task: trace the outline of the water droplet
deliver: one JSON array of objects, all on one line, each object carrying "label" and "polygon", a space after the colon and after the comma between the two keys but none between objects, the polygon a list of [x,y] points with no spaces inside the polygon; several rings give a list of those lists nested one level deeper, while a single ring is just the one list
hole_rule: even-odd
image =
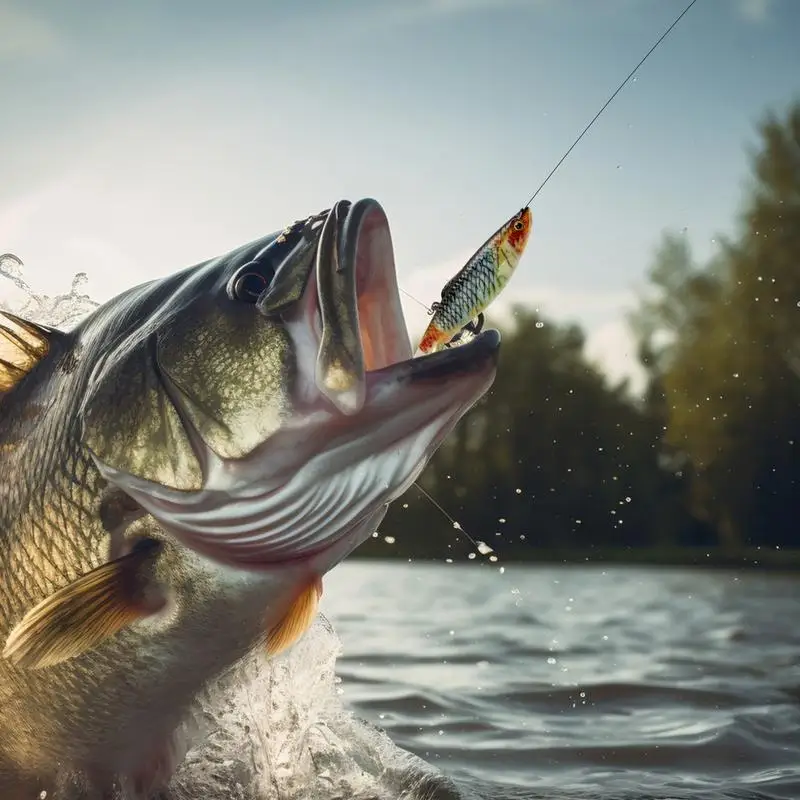
[{"label": "water droplet", "polygon": [[474,552],[470,552],[468,555],[468,559],[473,560],[476,558],[476,554]]},{"label": "water droplet", "polygon": [[515,491],[516,494],[521,494],[522,492],[521,488],[517,488]]},{"label": "water droplet", "polygon": [[481,555],[487,555],[494,552],[490,546],[484,542],[479,540],[476,543],[478,550]]},{"label": "water droplet", "polygon": [[547,662],[550,665],[555,665],[557,662],[556,658],[552,657],[548,657]]},{"label": "water droplet", "polygon": [[537,321],[535,325],[536,329],[540,329],[544,327],[544,323],[540,321]]},{"label": "water droplet", "polygon": [[394,544],[396,540],[394,536],[388,535],[384,537],[384,541],[388,544]]}]

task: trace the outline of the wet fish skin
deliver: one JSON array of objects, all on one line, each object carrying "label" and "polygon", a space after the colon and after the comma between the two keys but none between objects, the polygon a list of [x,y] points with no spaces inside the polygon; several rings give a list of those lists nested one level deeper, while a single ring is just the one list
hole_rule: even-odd
[{"label": "wet fish skin", "polygon": [[[388,223],[377,202],[339,203],[328,215],[284,234],[277,258],[274,233],[224,256],[130,290],[97,309],[72,332],[42,331],[43,355],[19,380],[0,346],[0,376],[15,375],[7,386],[0,381],[0,636],[7,650],[0,662],[0,798],[14,798],[50,788],[72,772],[99,794],[122,781],[131,797],[145,797],[170,777],[169,754],[176,731],[200,688],[255,647],[286,640],[276,629],[302,633],[311,587],[376,529],[389,504],[411,484],[448,432],[492,383],[499,338],[493,331],[456,350],[413,361],[400,309]],[[231,297],[231,282],[245,270],[263,270],[265,290],[258,298]],[[343,363],[353,392],[344,402],[317,366]],[[90,623],[78,599],[108,596],[108,607],[95,599]],[[43,607],[46,613],[26,630],[25,625]],[[110,606],[129,614],[111,618]]]}]

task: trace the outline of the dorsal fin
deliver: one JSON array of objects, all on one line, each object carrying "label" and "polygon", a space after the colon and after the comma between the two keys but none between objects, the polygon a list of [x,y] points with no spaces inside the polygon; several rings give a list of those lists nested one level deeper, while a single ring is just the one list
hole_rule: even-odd
[{"label": "dorsal fin", "polygon": [[34,366],[46,356],[55,337],[61,335],[61,331],[32,322],[7,311],[0,311],[0,396],[10,390],[32,370]]}]

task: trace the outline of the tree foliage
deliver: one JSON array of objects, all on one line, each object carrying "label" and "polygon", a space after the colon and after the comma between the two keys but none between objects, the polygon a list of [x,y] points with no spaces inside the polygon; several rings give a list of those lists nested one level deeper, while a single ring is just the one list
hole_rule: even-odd
[{"label": "tree foliage", "polygon": [[[420,481],[423,487],[473,534],[510,557],[535,557],[538,548],[638,547],[701,544],[733,549],[748,545],[800,546],[800,103],[781,117],[769,114],[759,127],[760,147],[751,154],[751,180],[734,237],[719,241],[717,254],[706,264],[696,262],[685,233],[665,232],[647,274],[648,290],[630,319],[649,382],[643,401],[631,399],[625,386],[613,386],[585,357],[583,332],[575,325],[557,325],[524,308],[516,309],[514,326],[505,332],[497,380],[491,392],[476,406],[434,458]],[[395,552],[419,556],[464,552],[438,510],[412,491],[390,511],[382,530],[404,544]],[[372,551],[391,555],[378,539]]]},{"label": "tree foliage", "polygon": [[783,121],[771,114],[760,127],[762,148],[752,155],[752,182],[735,241],[724,243],[715,262],[701,269],[670,266],[664,259],[659,265],[670,275],[661,296],[663,305],[677,307],[680,327],[669,329],[676,317],[655,312],[650,318],[651,325],[673,332],[672,340],[659,352],[657,371],[665,392],[667,423],[665,444],[685,453],[694,471],[690,499],[692,511],[713,525],[722,544],[733,547],[745,544],[800,545],[797,531],[800,508],[800,383],[793,359],[800,337],[800,106],[793,107]]}]

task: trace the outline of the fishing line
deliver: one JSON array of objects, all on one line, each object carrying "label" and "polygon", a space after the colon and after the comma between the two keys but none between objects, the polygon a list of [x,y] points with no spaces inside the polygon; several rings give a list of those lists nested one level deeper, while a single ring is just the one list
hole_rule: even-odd
[{"label": "fishing line", "polygon": [[698,0],[692,0],[681,13],[664,32],[611,95],[566,151],[529,199],[525,206],[529,207],[533,201],[588,131],[638,70],[670,33]]},{"label": "fishing line", "polygon": [[[628,74],[576,138],[547,175],[523,208],[528,208],[565,161],[577,145],[588,132],[603,113],[646,61],[672,31],[692,7],[696,4],[697,0],[692,0],[667,28],[646,53]],[[401,287],[400,291],[431,314],[432,310],[429,306]]]},{"label": "fishing line", "polygon": [[[617,87],[564,153],[537,188],[523,208],[528,208],[575,148],[634,75],[672,31],[695,4],[698,0],[692,0],[666,29],[640,60]],[[463,532],[466,537],[481,554],[485,555],[493,551],[484,543],[476,541],[419,483],[414,483],[415,488],[441,513],[450,521],[454,528]],[[413,295],[400,287],[401,292],[424,308],[430,314],[433,310]]]},{"label": "fishing line", "polygon": [[433,310],[423,302],[407,291],[400,287],[399,286],[400,291],[408,297],[413,300],[423,308],[430,314]]},{"label": "fishing line", "polygon": [[476,540],[463,528],[461,524],[457,521],[444,509],[442,505],[431,496],[419,483],[415,482],[414,487],[437,509],[449,520],[454,529],[461,531],[469,541],[477,550],[482,555],[489,555],[495,551],[484,542]]}]

